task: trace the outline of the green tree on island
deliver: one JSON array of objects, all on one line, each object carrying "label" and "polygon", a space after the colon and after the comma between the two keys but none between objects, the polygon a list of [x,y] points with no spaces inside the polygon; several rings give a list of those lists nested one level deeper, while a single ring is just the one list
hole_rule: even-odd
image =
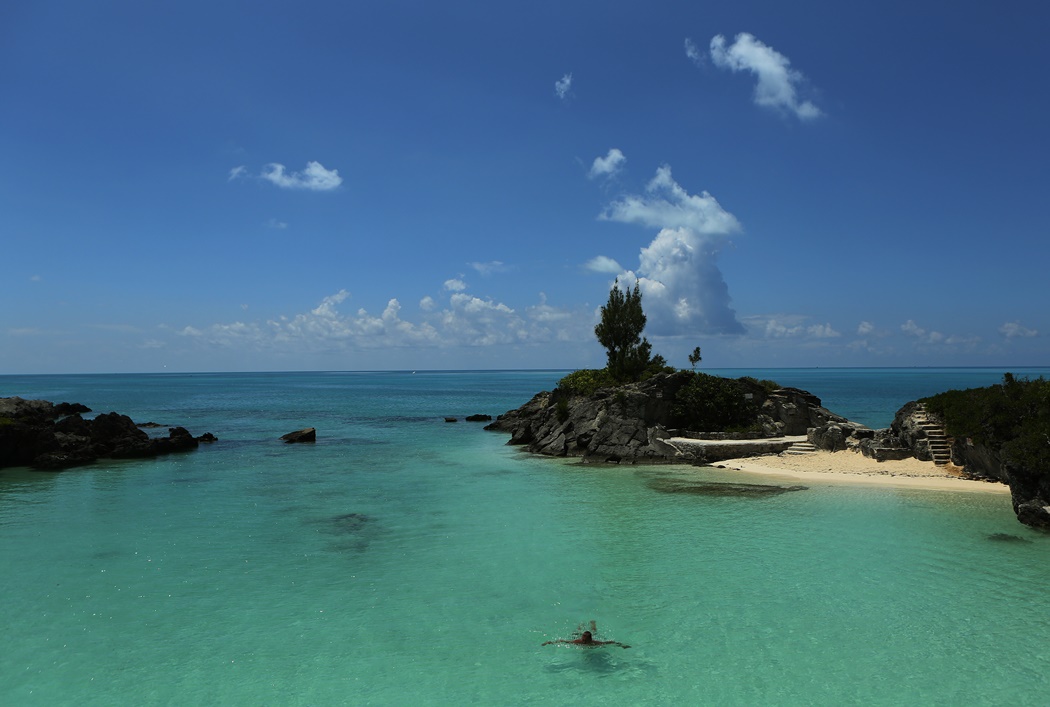
[{"label": "green tree on island", "polygon": [[653,357],[651,344],[641,335],[647,321],[641,305],[642,296],[637,282],[632,290],[622,290],[617,279],[611,289],[607,303],[601,309],[601,320],[594,330],[598,340],[607,350],[607,371],[616,381],[637,381],[652,364],[662,367],[666,364],[662,356]]},{"label": "green tree on island", "polygon": [[702,359],[701,354],[701,349],[698,345],[689,356],[688,359],[694,370],[699,363]]}]

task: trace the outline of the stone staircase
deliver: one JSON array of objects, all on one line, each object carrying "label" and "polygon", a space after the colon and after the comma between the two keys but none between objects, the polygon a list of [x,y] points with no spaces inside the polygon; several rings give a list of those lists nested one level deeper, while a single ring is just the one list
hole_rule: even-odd
[{"label": "stone staircase", "polygon": [[782,453],[789,455],[806,455],[815,453],[817,450],[812,444],[806,441],[796,441]]},{"label": "stone staircase", "polygon": [[916,423],[925,431],[934,465],[943,466],[951,462],[950,442],[943,428],[929,419],[925,405],[920,403],[913,416]]}]

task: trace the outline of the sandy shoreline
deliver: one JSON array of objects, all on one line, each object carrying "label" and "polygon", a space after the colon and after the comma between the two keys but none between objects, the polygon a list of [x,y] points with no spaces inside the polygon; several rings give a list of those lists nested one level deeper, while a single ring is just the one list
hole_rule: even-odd
[{"label": "sandy shoreline", "polygon": [[794,455],[784,454],[731,459],[714,463],[710,466],[755,474],[784,477],[815,482],[840,483],[902,488],[1009,494],[1009,487],[1003,483],[980,481],[961,478],[958,468],[950,466],[942,467],[915,459],[878,462],[851,451],[842,451]]}]

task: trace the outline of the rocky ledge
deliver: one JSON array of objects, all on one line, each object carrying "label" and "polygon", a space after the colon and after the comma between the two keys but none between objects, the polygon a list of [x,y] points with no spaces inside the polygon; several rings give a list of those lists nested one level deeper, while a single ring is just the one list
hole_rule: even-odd
[{"label": "rocky ledge", "polygon": [[[484,429],[510,433],[509,444],[526,446],[529,452],[562,457],[578,457],[587,462],[638,463],[708,463],[741,454],[739,447],[728,445],[680,444],[679,440],[699,437],[706,430],[692,431],[678,428],[674,411],[676,396],[693,378],[693,372],[661,373],[647,380],[614,388],[603,388],[586,397],[560,388],[539,393],[521,407],[501,415]],[[779,438],[791,435],[805,435],[808,429],[834,422],[850,424],[848,420],[823,408],[820,399],[808,392],[792,388],[768,389],[756,381],[739,379],[740,388],[756,410],[754,426],[762,438]]]},{"label": "rocky ledge", "polygon": [[196,449],[201,441],[216,441],[210,433],[195,438],[183,427],[171,427],[167,437],[151,437],[140,429],[128,416],[113,412],[86,419],[81,414],[91,410],[83,405],[62,403],[57,405],[45,400],[25,400],[18,397],[0,398],[0,468],[11,466],[28,466],[35,469],[53,471],[92,463],[103,458],[120,459],[143,458]]}]

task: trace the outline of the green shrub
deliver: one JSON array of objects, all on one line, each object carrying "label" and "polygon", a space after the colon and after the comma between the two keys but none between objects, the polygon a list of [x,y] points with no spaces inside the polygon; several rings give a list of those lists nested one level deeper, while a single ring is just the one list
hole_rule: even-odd
[{"label": "green shrub", "polygon": [[782,389],[782,385],[775,380],[771,380],[764,378],[761,380],[752,376],[744,376],[739,379],[742,380],[746,380],[755,384],[765,389],[766,394]]},{"label": "green shrub", "polygon": [[698,372],[677,394],[671,411],[677,426],[696,431],[715,432],[744,430],[753,428],[757,421],[758,409],[752,400],[745,397],[747,390],[743,384],[735,380]]},{"label": "green shrub", "polygon": [[569,374],[561,379],[557,387],[574,395],[588,396],[601,388],[615,387],[619,385],[607,369],[581,369]]},{"label": "green shrub", "polygon": [[564,398],[557,400],[556,407],[556,415],[559,422],[563,423],[569,418],[569,411],[568,400]]}]

